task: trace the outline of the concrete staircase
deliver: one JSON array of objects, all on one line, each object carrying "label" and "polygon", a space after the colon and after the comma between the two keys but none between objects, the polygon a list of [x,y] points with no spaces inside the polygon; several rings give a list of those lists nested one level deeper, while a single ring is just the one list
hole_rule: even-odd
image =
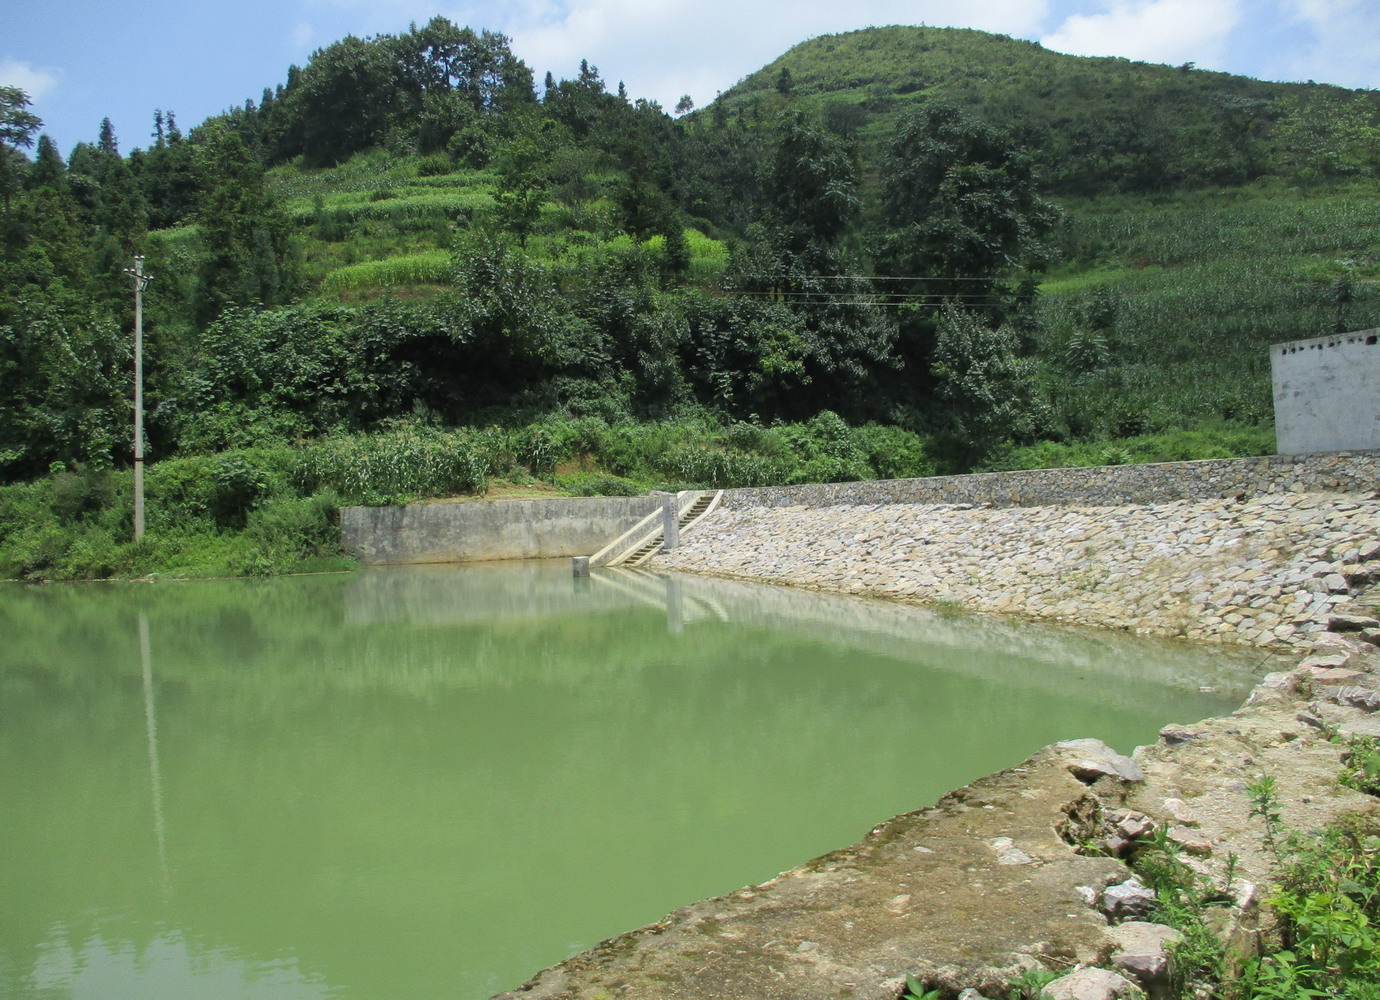
[{"label": "concrete staircase", "polygon": [[[644,519],[590,558],[589,567],[612,566],[640,566],[646,564],[664,544],[663,513],[659,510]],[[722,491],[683,491],[676,496],[679,532],[686,531],[715,510],[722,500]]]}]

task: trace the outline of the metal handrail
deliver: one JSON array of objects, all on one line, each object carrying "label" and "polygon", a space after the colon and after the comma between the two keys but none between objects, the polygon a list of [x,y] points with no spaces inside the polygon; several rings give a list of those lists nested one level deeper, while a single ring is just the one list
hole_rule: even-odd
[{"label": "metal handrail", "polygon": [[[719,490],[715,492],[705,510],[691,521],[679,526],[679,532],[684,533],[697,524],[716,509],[722,499],[723,491]],[[690,502],[678,510],[677,518],[678,522],[703,499],[707,491],[697,491]],[[656,553],[654,548],[629,565],[640,566],[647,563]],[[658,531],[648,535],[630,550],[634,551],[651,541],[662,532]]]},{"label": "metal handrail", "polygon": [[[604,565],[608,560],[610,553],[618,553],[639,547],[649,541],[659,532],[660,528],[646,533],[647,526],[663,517],[663,510],[659,507],[602,549],[590,557],[589,565],[593,567]],[[678,518],[696,501],[701,491],[679,491],[676,495],[678,502],[682,497],[691,496],[689,502],[683,507],[678,504],[677,511]],[[635,544],[629,544],[628,539],[639,538]],[[646,532],[642,537],[638,537],[638,532]]]}]

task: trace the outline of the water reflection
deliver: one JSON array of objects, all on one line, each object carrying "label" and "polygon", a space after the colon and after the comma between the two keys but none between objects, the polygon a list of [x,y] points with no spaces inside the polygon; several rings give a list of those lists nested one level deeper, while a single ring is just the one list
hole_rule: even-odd
[{"label": "water reflection", "polygon": [[156,982],[161,995],[188,997],[212,996],[237,997],[247,1000],[322,1000],[334,995],[324,984],[302,974],[290,959],[274,963],[247,961],[227,949],[189,945],[175,930],[161,930],[140,946],[99,934],[74,942],[65,929],[58,926],[40,948],[28,984],[34,996],[63,996],[78,1000],[115,1000],[148,996],[149,985]]},{"label": "water reflection", "polygon": [[159,758],[148,619],[146,613],[140,612],[138,618],[139,642],[143,687],[149,773],[154,825],[154,834],[157,846],[160,881],[166,896],[168,888],[168,874],[162,785]]},{"label": "water reflection", "polygon": [[[554,576],[548,563],[486,564],[457,574],[452,566],[373,570],[352,578],[346,603],[347,625],[394,623],[431,627],[462,626],[475,621],[532,621],[570,616],[618,615],[638,606],[664,611],[668,635],[681,635],[686,624],[716,623],[767,634],[784,631],[832,646],[920,662],[929,667],[985,676],[989,681],[1062,690],[1071,668],[1094,683],[1100,678],[1109,685],[1099,696],[1114,696],[1116,684],[1128,693],[1140,684],[1190,690],[1217,688],[1235,705],[1274,657],[1260,651],[1213,648],[1171,640],[1000,617],[938,611],[921,606],[704,577],[605,567],[584,578]],[[497,580],[520,581],[520,597]]]},{"label": "water reflection", "polygon": [[1057,738],[1094,735],[1127,749],[1170,721],[1192,721],[1237,703],[1259,664],[1210,649],[954,616],[877,602],[649,573],[600,573],[580,581],[557,563],[373,571],[352,576],[178,585],[0,589],[0,839],[8,854],[0,875],[0,996],[483,998],[580,948],[696,899],[769,877]]}]

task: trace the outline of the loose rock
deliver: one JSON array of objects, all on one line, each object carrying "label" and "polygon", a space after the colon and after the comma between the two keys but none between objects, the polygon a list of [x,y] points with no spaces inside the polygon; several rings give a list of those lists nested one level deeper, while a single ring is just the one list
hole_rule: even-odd
[{"label": "loose rock", "polygon": [[1137,878],[1133,877],[1121,883],[1108,887],[1103,894],[1102,910],[1111,919],[1126,919],[1146,916],[1152,911],[1157,899],[1155,892],[1142,884]]},{"label": "loose rock", "polygon": [[1362,540],[1380,537],[1380,500],[1365,494],[1280,493],[1250,497],[1238,503],[1219,500],[1179,501],[1145,505],[976,508],[920,503],[840,504],[803,509],[752,505],[754,493],[744,492],[685,534],[679,548],[657,557],[656,566],[923,602],[951,602],[973,610],[1012,613],[1212,641],[1305,648],[1323,634],[1331,620],[1352,621],[1343,605],[1362,585],[1360,572],[1332,557],[1334,547],[1347,556]]},{"label": "loose rock", "polygon": [[1169,947],[1183,939],[1180,932],[1164,925],[1138,921],[1129,921],[1109,929],[1108,934],[1116,947],[1111,960],[1116,969],[1136,981],[1153,999],[1167,995],[1170,988],[1171,966]]},{"label": "loose rock", "polygon": [[1098,968],[1082,968],[1045,986],[1044,995],[1052,1000],[1121,1000],[1125,998],[1140,998],[1145,995],[1140,988],[1120,974]]}]

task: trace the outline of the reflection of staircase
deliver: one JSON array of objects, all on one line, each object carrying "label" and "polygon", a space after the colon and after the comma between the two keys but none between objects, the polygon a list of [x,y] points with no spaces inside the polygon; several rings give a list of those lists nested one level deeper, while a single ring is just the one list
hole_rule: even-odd
[{"label": "reflection of staircase", "polygon": [[[663,546],[662,510],[656,510],[590,558],[589,566],[639,566],[645,564]],[[679,530],[683,532],[713,511],[722,499],[722,491],[683,491],[676,496]]]},{"label": "reflection of staircase", "polygon": [[678,578],[669,578],[652,570],[604,566],[605,571],[590,577],[595,587],[607,587],[645,605],[669,611],[674,601],[680,605],[680,617],[684,624],[701,621],[729,622],[731,616],[712,589],[705,592],[683,595],[681,589],[683,581]]}]

